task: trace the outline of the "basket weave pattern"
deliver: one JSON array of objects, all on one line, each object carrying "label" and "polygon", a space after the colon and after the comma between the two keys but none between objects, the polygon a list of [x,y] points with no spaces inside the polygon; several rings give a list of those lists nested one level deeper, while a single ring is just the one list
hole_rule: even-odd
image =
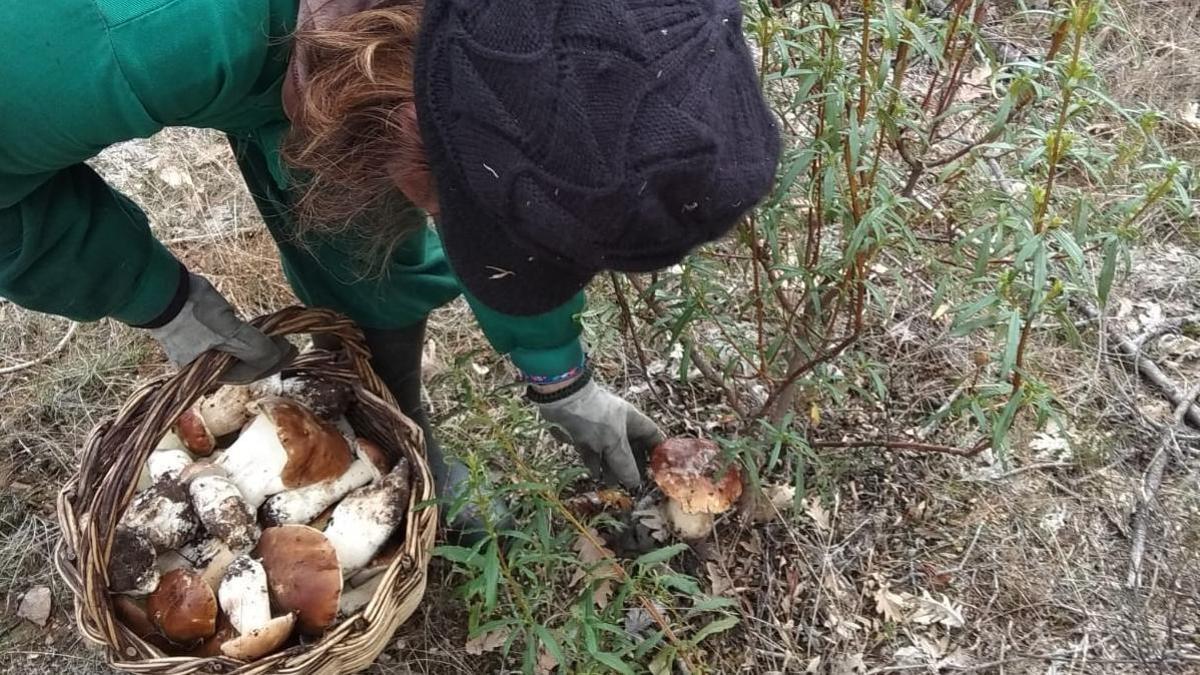
[{"label": "basket weave pattern", "polygon": [[336,336],[344,346],[340,353],[317,351],[303,353],[288,370],[346,382],[353,387],[356,402],[347,417],[358,434],[370,438],[395,457],[406,456],[412,465],[414,480],[403,550],[386,572],[372,601],[359,613],[338,624],[317,641],[290,648],[250,664],[221,657],[205,659],[168,656],[136,636],[117,619],[108,593],[107,568],[115,527],[133,496],[144,464],[162,436],[184,411],[217,387],[220,374],[233,362],[228,355],[209,352],[174,375],[152,381],[135,392],[113,419],[100,424],[89,435],[80,456],[80,469],[58,494],[57,510],[63,536],[55,551],[55,565],[73,593],[76,621],[85,639],[106,649],[110,665],[126,672],[165,675],[212,673],[307,675],[336,675],[358,672],[374,662],[398,627],[414,613],[425,591],[427,569],[437,528],[437,508],[416,508],[434,498],[433,482],[424,453],[422,430],[398,410],[390,392],[369,365],[369,355],[360,330],[346,318],[327,310],[289,308],[252,322],[269,335],[318,334]]}]

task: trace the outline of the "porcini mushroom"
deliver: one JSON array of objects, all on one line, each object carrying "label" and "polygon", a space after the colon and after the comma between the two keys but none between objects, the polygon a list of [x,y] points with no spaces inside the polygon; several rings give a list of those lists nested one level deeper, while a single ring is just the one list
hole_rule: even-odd
[{"label": "porcini mushroom", "polygon": [[669,439],[654,449],[651,460],[651,469],[655,481],[667,497],[666,510],[668,520],[683,540],[697,540],[708,536],[713,526],[713,516],[727,511],[740,496],[743,488],[740,472],[735,465],[723,466],[720,460],[720,451],[715,442],[702,439],[675,438]]},{"label": "porcini mushroom", "polygon": [[354,490],[366,485],[388,473],[392,467],[385,453],[377,444],[360,437],[356,442],[357,458],[347,471],[335,479],[279,493],[269,498],[260,509],[260,516],[264,525],[269,527],[287,524],[303,524],[312,522],[324,511]]},{"label": "porcini mushroom", "polygon": [[252,406],[259,414],[243,431],[239,437],[225,452],[219,462],[229,472],[230,480],[235,484],[247,503],[256,510],[272,495],[288,490],[335,479],[347,472],[353,460],[348,442],[333,425],[316,417],[310,410],[292,401],[274,396],[259,401]]},{"label": "porcini mushroom", "polygon": [[255,396],[250,386],[231,385],[222,387],[212,394],[203,398],[196,407],[202,420],[211,434],[217,438],[239,431],[251,417],[249,406]]},{"label": "porcini mushroom", "polygon": [[317,417],[327,420],[334,420],[344,415],[353,399],[353,390],[349,384],[341,380],[301,375],[287,378],[277,375],[252,385],[260,396],[279,396],[293,400],[310,409]]},{"label": "porcini mushroom", "polygon": [[[151,455],[151,460],[157,452],[167,451],[182,451],[186,452],[186,446],[178,436],[172,431],[168,431],[158,443]],[[152,477],[152,472],[150,466],[151,462],[149,460],[146,466],[142,467],[137,488],[139,492],[149,487],[155,482],[157,482],[157,478]],[[188,457],[190,462],[191,457],[189,453]]]},{"label": "porcini mushroom", "polygon": [[221,584],[218,596],[220,605],[240,637],[224,644],[221,649],[225,655],[242,660],[255,660],[277,649],[290,636],[296,617],[290,613],[272,620],[267,577],[262,565],[248,556],[239,556],[229,567]]},{"label": "porcini mushroom", "polygon": [[147,612],[150,618],[168,639],[179,644],[187,644],[210,637],[215,633],[218,612],[216,597],[209,585],[198,574],[178,568],[163,576],[158,588],[147,600]]},{"label": "porcini mushroom", "polygon": [[157,449],[151,453],[147,461],[147,470],[151,484],[157,483],[166,478],[179,478],[180,474],[193,462],[193,457],[184,449]]},{"label": "porcini mushroom", "polygon": [[211,472],[192,478],[188,486],[194,510],[208,533],[218,538],[232,551],[243,552],[253,547],[260,533],[253,509],[246,503],[238,489],[224,474],[224,470],[214,466]]},{"label": "porcini mushroom", "polygon": [[273,606],[283,612],[294,613],[299,630],[305,635],[320,635],[336,621],[343,582],[342,572],[336,551],[323,533],[303,525],[285,525],[264,530],[255,552],[260,559],[267,576],[269,593]]},{"label": "porcini mushroom", "polygon": [[206,457],[212,454],[216,448],[216,439],[208,429],[197,409],[193,407],[184,412],[177,420],[172,431],[181,439],[187,449],[198,456]]},{"label": "porcini mushroom", "polygon": [[225,386],[201,400],[182,414],[177,420],[173,430],[183,441],[185,447],[199,456],[206,457],[212,454],[217,444],[217,439],[237,431],[249,420],[251,415],[248,408],[254,397],[254,391],[248,386]]},{"label": "porcini mushroom", "polygon": [[120,525],[114,533],[111,556],[108,567],[109,590],[114,593],[133,595],[149,595],[159,586],[160,574],[157,564],[157,556],[154,546],[147,537]]},{"label": "porcini mushroom", "polygon": [[411,491],[409,462],[403,458],[392,471],[376,482],[352,492],[335,508],[331,521],[324,534],[336,550],[344,572],[349,575],[366,566],[397,529],[404,523]]},{"label": "porcini mushroom", "polygon": [[176,549],[192,539],[200,530],[200,523],[193,509],[186,489],[179,480],[167,476],[136,495],[121,519],[121,525],[148,538],[157,550],[162,551]]}]

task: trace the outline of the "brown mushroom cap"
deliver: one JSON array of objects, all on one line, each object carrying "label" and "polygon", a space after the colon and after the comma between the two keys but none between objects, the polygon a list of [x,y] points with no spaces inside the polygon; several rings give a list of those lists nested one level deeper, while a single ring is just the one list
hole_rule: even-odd
[{"label": "brown mushroom cap", "polygon": [[296,623],[296,618],[294,614],[287,614],[273,619],[263,627],[226,642],[221,646],[220,650],[225,656],[242,661],[253,661],[274,652],[288,640]]},{"label": "brown mushroom cap", "polygon": [[215,633],[194,648],[180,655],[192,658],[209,658],[221,656],[223,645],[237,637],[237,633],[229,619],[223,613],[218,616],[217,628]]},{"label": "brown mushroom cap", "polygon": [[167,638],[177,643],[185,644],[211,637],[216,631],[216,623],[218,612],[217,600],[210,586],[197,574],[188,570],[176,569],[164,575],[157,590],[148,597],[147,611],[151,619]]},{"label": "brown mushroom cap", "polygon": [[740,471],[734,463],[722,467],[720,450],[716,443],[705,439],[675,438],[664,442],[654,449],[651,460],[651,468],[655,482],[669,498],[677,501],[684,513],[693,514],[700,513],[717,514],[727,511],[741,495],[743,487]]},{"label": "brown mushroom cap", "polygon": [[216,447],[216,440],[206,424],[197,407],[191,407],[178,418],[173,430],[183,442],[186,448],[198,456],[206,457],[212,454]]},{"label": "brown mushroom cap", "polygon": [[348,470],[353,460],[349,445],[339,430],[332,424],[317,417],[311,410],[296,402],[281,397],[268,397],[257,402],[255,407],[275,425],[278,438],[289,458],[280,476],[281,481],[286,488],[304,487],[319,482],[336,479]]},{"label": "brown mushroom cap", "polygon": [[342,572],[336,552],[324,534],[306,525],[285,525],[264,530],[256,549],[256,555],[260,558],[267,575],[269,591],[273,605],[280,611],[296,614],[299,630],[306,635],[319,635],[331,626],[336,619],[343,581]]},{"label": "brown mushroom cap", "polygon": [[165,639],[159,630],[150,619],[146,609],[142,604],[130,597],[123,595],[112,595],[114,611],[117,617],[133,634],[165,652],[173,646]]},{"label": "brown mushroom cap", "polygon": [[364,437],[356,437],[357,448],[360,457],[366,461],[369,461],[381,475],[387,475],[392,469],[394,464],[384,449],[373,441]]}]

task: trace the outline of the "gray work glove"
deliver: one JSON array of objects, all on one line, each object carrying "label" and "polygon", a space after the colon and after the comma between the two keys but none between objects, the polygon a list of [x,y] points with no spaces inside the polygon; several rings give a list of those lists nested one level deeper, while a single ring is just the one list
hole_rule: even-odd
[{"label": "gray work glove", "polygon": [[631,404],[592,381],[589,373],[589,380],[576,391],[567,390],[562,397],[530,393],[529,398],[537,404],[543,419],[558,427],[556,435],[562,440],[575,445],[591,475],[608,485],[618,484],[631,491],[639,488],[650,451],[664,439],[656,424]]},{"label": "gray work glove", "polygon": [[292,360],[297,350],[283,337],[271,338],[238,318],[233,308],[205,278],[190,273],[188,297],[178,315],[165,325],[148,331],[161,344],[169,359],[175,366],[182,367],[206,351],[215,350],[233,355],[238,360],[220,379],[225,384],[246,384],[278,372]]}]

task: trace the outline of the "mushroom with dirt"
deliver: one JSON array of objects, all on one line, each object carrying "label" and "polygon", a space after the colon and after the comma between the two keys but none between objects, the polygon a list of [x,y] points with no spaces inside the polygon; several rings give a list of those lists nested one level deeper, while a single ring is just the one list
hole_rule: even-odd
[{"label": "mushroom with dirt", "polygon": [[376,482],[353,492],[338,504],[324,533],[336,551],[345,574],[350,575],[368,565],[397,529],[403,525],[409,509],[411,471],[408,461],[402,458],[391,472]]},{"label": "mushroom with dirt", "polygon": [[225,574],[218,593],[219,603],[239,637],[223,643],[221,650],[226,656],[245,661],[253,661],[277,650],[290,637],[297,618],[291,613],[272,619],[267,576],[262,564],[248,556],[242,555],[232,562]]},{"label": "mushroom with dirt", "polygon": [[147,599],[146,610],[150,619],[163,635],[176,644],[188,645],[212,636],[216,632],[218,612],[217,599],[211,588],[199,574],[183,569],[176,569],[164,575],[157,589]]},{"label": "mushroom with dirt", "polygon": [[147,537],[125,527],[118,526],[114,534],[111,556],[108,567],[109,590],[114,593],[136,596],[149,595],[160,585],[160,573],[157,565],[158,557],[153,545]]},{"label": "mushroom with dirt", "polygon": [[382,448],[365,438],[359,438],[355,441],[357,458],[345,473],[334,479],[279,493],[271,497],[264,503],[259,512],[263,524],[268,527],[289,524],[303,524],[310,523],[348,494],[380,478],[391,470],[391,463]]},{"label": "mushroom with dirt", "polygon": [[354,398],[353,390],[349,383],[339,379],[301,375],[285,378],[277,374],[252,385],[259,397],[279,396],[296,401],[311,410],[317,417],[327,420],[335,420],[345,414]]},{"label": "mushroom with dirt", "polygon": [[343,586],[343,576],[337,553],[324,534],[305,525],[285,525],[264,530],[255,552],[265,570],[272,605],[281,612],[294,613],[299,631],[308,636],[319,635],[332,626],[337,617],[339,601]]},{"label": "mushroom with dirt", "polygon": [[194,538],[201,531],[201,524],[192,506],[187,489],[178,479],[168,475],[136,495],[121,519],[120,525],[147,538],[158,551],[175,550]]},{"label": "mushroom with dirt", "polygon": [[737,465],[722,463],[720,450],[716,443],[705,439],[675,438],[664,442],[654,449],[651,459],[651,470],[656,483],[667,497],[665,513],[673,528],[682,539],[693,541],[707,537],[713,528],[714,516],[729,510],[741,495],[744,486]]},{"label": "mushroom with dirt", "polygon": [[223,468],[214,465],[190,475],[188,487],[194,509],[208,534],[219,539],[233,552],[246,552],[254,546],[260,533],[254,511],[244,499]]},{"label": "mushroom with dirt", "polygon": [[289,490],[336,479],[349,469],[354,459],[348,442],[334,425],[320,419],[304,406],[285,398],[267,397],[250,406],[259,413],[217,462],[226,469],[245,501],[256,511],[270,496]]}]

